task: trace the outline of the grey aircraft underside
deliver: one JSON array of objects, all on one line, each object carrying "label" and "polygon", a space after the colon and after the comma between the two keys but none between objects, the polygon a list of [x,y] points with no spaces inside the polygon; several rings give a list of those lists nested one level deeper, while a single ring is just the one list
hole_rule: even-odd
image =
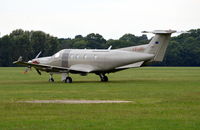
[{"label": "grey aircraft underside", "polygon": [[40,53],[33,59],[27,62],[22,61],[22,56],[16,61],[12,63],[18,64],[27,66],[26,72],[32,67],[34,67],[38,73],[38,74],[42,75],[40,71],[45,71],[49,73],[50,77],[49,81],[54,83],[53,74],[58,73],[62,74],[61,80],[67,83],[72,83],[72,79],[69,75],[69,73],[81,74],[83,77],[89,73],[93,73],[98,74],[102,82],[107,82],[109,78],[105,75],[109,73],[131,68],[140,67],[146,63],[162,61],[164,57],[168,44],[171,34],[177,32],[173,30],[156,30],[151,32],[144,31],[143,33],[154,33],[155,35],[149,43],[144,45],[134,46],[124,48],[116,49],[111,49],[111,46],[107,49],[65,49],[61,50],[52,56],[38,58]]}]

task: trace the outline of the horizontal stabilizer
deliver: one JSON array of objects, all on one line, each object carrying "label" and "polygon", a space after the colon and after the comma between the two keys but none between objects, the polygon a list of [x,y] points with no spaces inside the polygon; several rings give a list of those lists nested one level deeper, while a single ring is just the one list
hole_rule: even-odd
[{"label": "horizontal stabilizer", "polygon": [[142,31],[142,33],[147,33],[160,34],[171,34],[176,32],[176,30],[156,30],[152,31]]}]

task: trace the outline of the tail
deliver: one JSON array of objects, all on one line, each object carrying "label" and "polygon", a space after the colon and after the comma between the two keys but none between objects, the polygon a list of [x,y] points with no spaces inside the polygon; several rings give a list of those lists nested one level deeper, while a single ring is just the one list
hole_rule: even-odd
[{"label": "tail", "polygon": [[157,61],[163,61],[164,56],[168,45],[171,34],[177,32],[174,30],[156,30],[151,32],[147,31],[143,31],[143,33],[151,33],[155,34],[155,35],[149,43],[149,44],[134,46],[122,48],[121,48],[117,50],[130,51],[134,51],[144,53],[154,54],[155,55],[153,59],[148,62]]},{"label": "tail", "polygon": [[150,61],[162,61],[164,57],[169,41],[171,34],[177,32],[174,30],[156,30],[152,32],[144,31],[142,32],[145,33],[154,33],[155,35],[152,39],[149,44],[147,44],[144,50],[145,53],[153,54],[156,56]]}]

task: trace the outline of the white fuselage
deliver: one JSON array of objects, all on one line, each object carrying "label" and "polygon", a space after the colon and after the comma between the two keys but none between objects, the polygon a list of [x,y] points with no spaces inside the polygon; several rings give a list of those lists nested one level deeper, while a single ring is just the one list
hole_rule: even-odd
[{"label": "white fuselage", "polygon": [[96,67],[95,70],[98,71],[107,71],[115,69],[117,67],[118,67],[134,63],[142,61],[150,60],[155,55],[144,53],[136,52],[117,50],[100,50],[76,49],[63,49],[54,55],[50,57],[38,58],[39,62],[42,64],[46,64],[50,65],[55,66],[70,68],[71,66],[80,64],[83,65],[90,65]]}]

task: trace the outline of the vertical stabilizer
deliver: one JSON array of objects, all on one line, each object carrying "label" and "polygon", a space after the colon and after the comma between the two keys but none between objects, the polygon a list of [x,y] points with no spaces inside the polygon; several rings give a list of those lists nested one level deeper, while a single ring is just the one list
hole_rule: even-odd
[{"label": "vertical stabilizer", "polygon": [[177,32],[174,30],[156,30],[152,32],[144,31],[142,32],[145,33],[154,33],[155,35],[150,42],[147,47],[146,47],[144,52],[146,53],[153,54],[156,56],[150,61],[162,61],[164,57],[169,41],[171,34]]}]

